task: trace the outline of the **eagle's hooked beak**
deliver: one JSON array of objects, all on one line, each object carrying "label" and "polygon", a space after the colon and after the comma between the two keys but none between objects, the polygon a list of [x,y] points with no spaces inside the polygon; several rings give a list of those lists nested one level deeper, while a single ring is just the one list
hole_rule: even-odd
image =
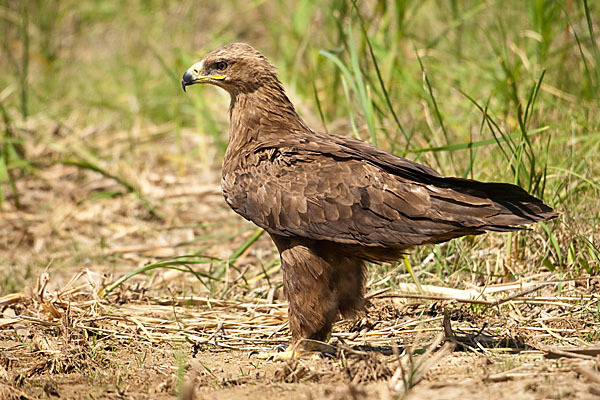
[{"label": "eagle's hooked beak", "polygon": [[203,65],[203,61],[200,61],[189,68],[184,74],[181,82],[184,92],[186,91],[186,87],[194,84],[205,83],[209,83],[212,81],[225,79],[227,77],[224,75],[200,75]]}]

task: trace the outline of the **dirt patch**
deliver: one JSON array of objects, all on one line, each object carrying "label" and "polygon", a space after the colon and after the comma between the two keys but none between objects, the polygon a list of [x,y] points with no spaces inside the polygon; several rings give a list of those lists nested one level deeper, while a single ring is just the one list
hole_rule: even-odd
[{"label": "dirt patch", "polygon": [[[594,395],[599,381],[599,346],[587,346],[588,352],[569,351],[568,343],[582,340],[597,323],[577,318],[547,327],[541,335],[530,317],[527,325],[508,320],[510,310],[503,308],[481,315],[474,314],[464,307],[450,304],[418,304],[390,298],[372,298],[364,316],[353,321],[341,321],[334,329],[335,354],[324,357],[304,356],[285,362],[262,361],[250,356],[251,349],[267,350],[287,340],[285,304],[190,298],[185,301],[153,297],[150,293],[122,289],[101,299],[87,286],[73,285],[56,292],[45,292],[41,283],[35,290],[1,298],[3,315],[0,321],[0,394],[6,398],[129,398],[136,399],[173,398],[197,399],[282,398],[328,399],[451,398],[480,398],[496,392],[495,398],[555,398],[584,399]],[[539,306],[545,314],[562,309],[552,304]],[[524,312],[529,304],[514,304],[512,308]],[[445,324],[450,324],[451,334],[442,334]],[[570,332],[567,339],[559,341],[561,332]],[[564,354],[551,354],[548,345]]]}]

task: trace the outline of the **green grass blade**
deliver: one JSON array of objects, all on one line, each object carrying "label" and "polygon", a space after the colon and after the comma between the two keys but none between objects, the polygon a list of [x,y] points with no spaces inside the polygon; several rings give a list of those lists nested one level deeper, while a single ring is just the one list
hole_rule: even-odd
[{"label": "green grass blade", "polygon": [[193,269],[188,265],[205,264],[211,264],[215,262],[215,259],[203,260],[189,259],[189,255],[176,258],[146,265],[136,269],[128,273],[111,284],[102,290],[99,294],[100,298],[105,296],[121,285],[126,281],[134,276],[148,272],[157,269],[163,269],[161,268],[177,270],[184,272],[191,272],[203,283],[202,277],[211,280],[219,280],[211,275],[192,270]]},{"label": "green grass blade", "polygon": [[163,219],[165,218],[165,214],[151,203],[135,186],[124,179],[123,178],[113,174],[88,161],[67,160],[62,160],[62,164],[75,166],[79,168],[94,171],[110,179],[114,180],[126,188],[131,193],[136,195],[144,207],[153,215],[158,218]]}]

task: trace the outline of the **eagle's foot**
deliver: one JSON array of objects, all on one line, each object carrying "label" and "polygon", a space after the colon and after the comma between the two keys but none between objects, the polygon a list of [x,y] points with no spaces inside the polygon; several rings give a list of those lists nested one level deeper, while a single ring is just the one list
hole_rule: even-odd
[{"label": "eagle's foot", "polygon": [[314,360],[325,358],[330,358],[335,357],[337,350],[335,346],[322,342],[311,340],[304,340],[293,346],[281,345],[275,346],[274,351],[252,351],[249,356],[268,361],[287,361],[307,357]]},{"label": "eagle's foot", "polygon": [[286,361],[294,358],[293,353],[286,344],[282,344],[274,346],[273,351],[259,351],[257,350],[251,351],[248,358],[255,357],[255,358],[269,361]]},{"label": "eagle's foot", "polygon": [[284,351],[278,352],[280,351],[254,351],[250,353],[249,357],[254,357],[258,359],[269,361],[288,361],[299,357],[299,352],[289,349]]}]

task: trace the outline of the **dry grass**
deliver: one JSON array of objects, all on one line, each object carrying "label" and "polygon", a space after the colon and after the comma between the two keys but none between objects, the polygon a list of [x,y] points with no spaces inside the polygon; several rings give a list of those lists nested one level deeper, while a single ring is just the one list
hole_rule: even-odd
[{"label": "dry grass", "polygon": [[[287,341],[286,305],[280,301],[268,301],[252,298],[245,300],[226,300],[196,296],[164,295],[172,277],[164,280],[160,276],[123,285],[104,297],[100,297],[103,287],[87,268],[56,290],[47,289],[52,285],[48,272],[39,276],[36,287],[0,298],[3,315],[0,319],[0,341],[3,345],[3,367],[0,371],[8,387],[26,387],[29,393],[37,393],[31,382],[77,373],[90,376],[106,368],[113,368],[128,359],[121,354],[97,356],[103,350],[117,347],[130,350],[141,347],[145,353],[157,348],[167,353],[189,352],[191,359],[187,374],[178,375],[176,362],[152,388],[152,393],[175,394],[185,379],[193,392],[216,385],[218,390],[247,385],[261,385],[264,379],[290,384],[314,384],[329,397],[343,396],[389,398],[408,393],[422,380],[452,386],[452,374],[464,374],[460,367],[441,370],[435,367],[455,349],[478,361],[487,360],[488,366],[476,372],[480,382],[498,383],[529,378],[552,377],[560,382],[563,375],[575,373],[583,380],[591,380],[592,384],[579,388],[593,393],[593,381],[600,376],[597,371],[600,346],[590,346],[590,336],[597,333],[600,322],[585,317],[597,313],[599,279],[590,277],[559,282],[529,281],[461,291],[456,289],[448,296],[448,288],[424,286],[429,293],[445,292],[444,297],[409,293],[371,292],[367,313],[356,321],[340,321],[334,329],[333,337],[339,340],[334,359],[317,361],[301,359],[285,363],[280,367],[269,366],[272,377],[241,373],[233,378],[193,360],[220,353],[248,354],[252,350],[264,350]],[[256,361],[242,359],[228,363],[254,366],[257,371],[267,369]],[[347,385],[342,393],[326,388],[338,381]],[[141,370],[146,369],[145,355],[137,361]],[[484,308],[468,310],[461,302]],[[42,391],[59,390],[45,385]],[[61,392],[72,394],[61,384]],[[578,398],[576,389],[569,398]],[[500,300],[480,300],[491,296]],[[197,376],[204,371],[204,381]],[[519,365],[510,365],[517,358]],[[550,360],[560,358],[560,364]]]},{"label": "dry grass", "polygon": [[[0,322],[0,328],[7,328],[13,325],[35,325],[53,330],[68,320],[73,326],[63,326],[103,336],[132,340],[144,339],[150,342],[188,342],[198,346],[210,345],[230,349],[250,351],[287,341],[286,303],[268,301],[253,298],[247,302],[192,296],[157,297],[149,294],[165,289],[137,284],[127,289],[121,288],[101,299],[101,290],[90,271],[86,270],[73,277],[61,289],[48,293],[49,273],[41,274],[35,289],[6,295],[0,299],[0,307],[7,307]],[[464,347],[485,352],[492,351],[520,351],[526,346],[533,348],[556,342],[562,345],[589,345],[583,339],[597,332],[600,322],[572,316],[594,313],[600,300],[597,292],[600,281],[596,278],[564,281],[560,296],[551,283],[533,286],[542,296],[525,296],[523,291],[499,301],[469,300],[459,297],[435,298],[434,310],[425,311],[421,302],[413,303],[399,298],[428,298],[431,296],[406,293],[371,295],[369,310],[363,318],[350,325],[351,321],[342,321],[332,336],[341,339],[347,345],[392,346],[394,336],[410,333],[436,332],[441,329],[442,315],[426,318],[417,315],[424,313],[433,314],[442,304],[445,309],[452,309],[461,324],[453,328],[466,333],[476,333]],[[456,305],[461,302],[488,306],[487,310],[468,312]],[[485,297],[492,293],[502,293],[492,286],[477,292],[477,297]],[[505,285],[505,292],[514,291],[514,285]],[[512,314],[510,324],[506,325],[507,311]],[[477,315],[482,313],[484,325],[478,320]],[[392,296],[395,300],[378,301]],[[416,317],[408,318],[409,313]]]}]

